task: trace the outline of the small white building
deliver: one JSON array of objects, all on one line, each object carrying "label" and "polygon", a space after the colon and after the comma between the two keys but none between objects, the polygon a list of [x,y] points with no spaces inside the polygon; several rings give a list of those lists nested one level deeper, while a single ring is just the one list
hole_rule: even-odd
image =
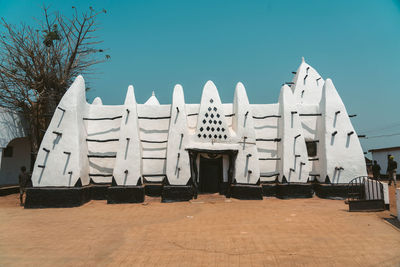
[{"label": "small white building", "polygon": [[79,75],[60,101],[40,147],[32,176],[33,188],[28,191],[27,206],[46,206],[49,202],[64,205],[66,200],[71,200],[70,205],[78,205],[90,198],[89,188],[93,185],[106,187],[108,202],[142,202],[146,193],[158,186],[163,201],[188,200],[200,193],[220,193],[239,198],[262,199],[263,192],[274,190],[277,196],[302,194],[312,197],[313,189],[310,181],[345,187],[353,177],[366,175],[366,167],[362,148],[345,107],[331,80],[325,80],[303,59],[291,82],[287,82],[282,86],[278,103],[269,104],[250,104],[243,84],[239,82],[235,89],[232,103],[221,103],[217,87],[210,80],[204,85],[200,104],[186,104],[182,85],[175,85],[171,104],[161,105],[153,94],[144,105],[136,102],[133,86],[129,86],[124,105],[103,105],[101,99],[97,98],[90,104],[86,102],[84,79]]},{"label": "small white building", "polygon": [[400,167],[400,146],[396,146],[398,147],[392,147],[373,149],[369,150],[369,151],[372,155],[372,160],[375,161],[375,159],[380,166],[381,168],[381,174],[386,174],[388,163],[388,156],[391,155],[395,158],[394,159],[398,164]]},{"label": "small white building", "polygon": [[25,128],[19,115],[11,111],[0,108],[0,186],[18,184],[18,176],[20,172],[20,168],[24,165],[29,172],[30,167],[31,155],[30,150],[31,148],[29,140],[26,136]]}]

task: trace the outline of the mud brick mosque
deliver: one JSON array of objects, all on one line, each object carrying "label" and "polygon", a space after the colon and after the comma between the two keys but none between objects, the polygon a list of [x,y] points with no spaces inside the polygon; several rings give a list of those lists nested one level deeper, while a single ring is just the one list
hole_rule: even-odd
[{"label": "mud brick mosque", "polygon": [[334,197],[341,194],[349,181],[355,177],[367,175],[363,151],[344,104],[330,79],[325,80],[303,59],[292,81],[282,85],[278,102],[273,104],[250,104],[243,84],[239,82],[236,86],[232,103],[221,103],[217,88],[211,80],[204,85],[200,104],[185,104],[183,87],[179,84],[174,87],[171,104],[161,105],[154,94],[143,104],[137,104],[133,87],[129,85],[124,105],[103,105],[101,99],[96,97],[91,105],[86,102],[84,79],[79,75],[67,91],[58,105],[42,142],[34,167],[32,177],[33,187],[27,190],[26,207],[69,206],[78,206],[92,199],[107,199],[108,203],[128,203],[143,202],[146,196],[160,196],[163,202],[191,200],[201,193],[218,193],[241,199],[261,199],[265,196],[290,197],[311,197],[314,192],[321,197]]}]

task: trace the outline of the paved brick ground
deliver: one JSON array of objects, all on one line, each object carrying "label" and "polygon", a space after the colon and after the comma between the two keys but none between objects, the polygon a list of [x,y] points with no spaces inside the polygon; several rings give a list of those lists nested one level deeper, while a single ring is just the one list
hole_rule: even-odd
[{"label": "paved brick ground", "polygon": [[269,198],[262,201],[243,201],[229,199],[216,195],[202,195],[197,200],[190,202],[162,204],[157,198],[149,199],[143,204],[107,205],[105,201],[92,201],[79,208],[25,210],[18,205],[18,195],[0,197],[0,266],[55,266],[64,265],[73,266],[124,265],[147,266],[282,266],[400,266],[400,231],[383,218],[391,218],[392,211],[373,213],[349,213],[344,201],[318,199],[320,198],[284,200]]}]

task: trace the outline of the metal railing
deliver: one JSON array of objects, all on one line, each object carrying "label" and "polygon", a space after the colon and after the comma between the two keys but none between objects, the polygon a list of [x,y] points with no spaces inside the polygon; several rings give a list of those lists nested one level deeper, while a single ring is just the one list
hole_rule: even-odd
[{"label": "metal railing", "polygon": [[370,177],[365,176],[361,176],[353,179],[349,182],[348,187],[348,201],[361,200],[384,200],[383,186],[381,182],[376,180],[370,179]]}]

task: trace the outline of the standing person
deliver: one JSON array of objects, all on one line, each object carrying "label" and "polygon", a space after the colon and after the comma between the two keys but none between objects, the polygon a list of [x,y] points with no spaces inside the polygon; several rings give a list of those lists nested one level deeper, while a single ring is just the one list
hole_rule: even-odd
[{"label": "standing person", "polygon": [[373,178],[377,180],[380,180],[380,174],[381,168],[379,164],[378,165],[376,160],[374,160],[373,163],[372,168]]},{"label": "standing person", "polygon": [[29,175],[26,171],[26,167],[24,166],[22,166],[21,169],[21,171],[19,175],[19,179],[20,197],[20,205],[23,206],[23,196],[25,192],[25,189],[29,180]]},{"label": "standing person", "polygon": [[389,177],[390,173],[389,175],[389,170],[390,160],[391,154],[388,154],[387,157],[387,163],[386,174],[388,178],[389,181],[390,179]]},{"label": "standing person", "polygon": [[388,171],[389,181],[389,186],[391,185],[392,181],[394,182],[394,186],[396,186],[396,178],[397,162],[395,161],[393,156],[390,156],[389,159],[387,173]]}]

